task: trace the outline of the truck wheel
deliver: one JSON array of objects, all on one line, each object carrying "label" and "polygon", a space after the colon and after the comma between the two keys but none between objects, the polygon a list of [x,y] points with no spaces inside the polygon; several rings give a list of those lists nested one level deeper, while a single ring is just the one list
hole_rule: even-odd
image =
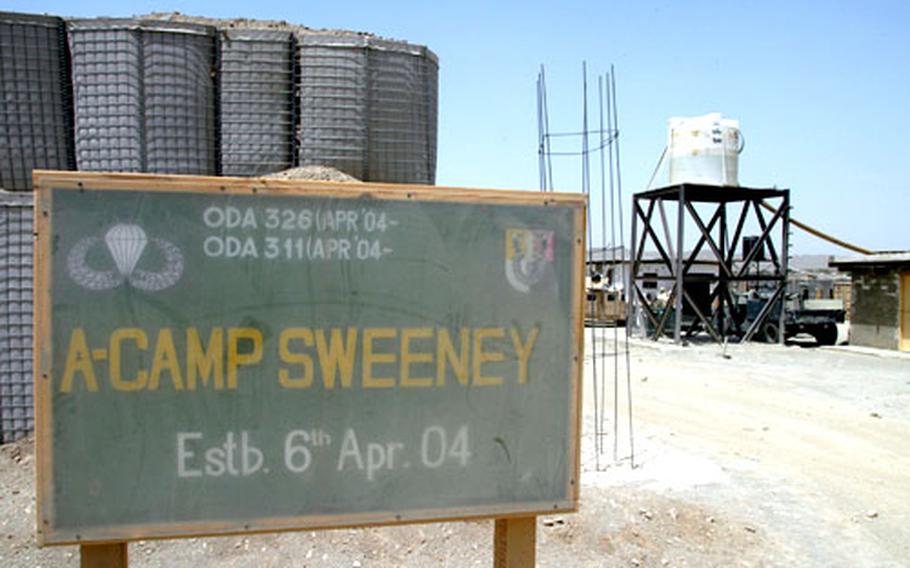
[{"label": "truck wheel", "polygon": [[835,345],[837,340],[837,328],[835,324],[831,324],[823,326],[823,327],[815,332],[814,335],[818,345]]},{"label": "truck wheel", "polygon": [[766,343],[778,343],[780,335],[779,332],[779,328],[777,324],[772,322],[767,322],[763,327],[763,337]]}]

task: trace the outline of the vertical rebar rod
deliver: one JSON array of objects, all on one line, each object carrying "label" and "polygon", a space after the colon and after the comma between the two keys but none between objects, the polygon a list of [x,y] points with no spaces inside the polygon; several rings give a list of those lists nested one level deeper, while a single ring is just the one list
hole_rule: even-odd
[{"label": "vertical rebar rod", "polygon": [[545,166],[544,143],[543,115],[542,104],[542,82],[543,64],[539,73],[536,86],[537,90],[537,111],[538,133],[538,150],[539,172],[539,187],[540,191],[546,191],[546,171]]},{"label": "vertical rebar rod", "polygon": [[[612,99],[609,87],[606,92],[607,106],[607,126],[609,137],[611,141],[609,151],[609,177],[611,220],[611,238],[612,250],[611,259],[615,272],[616,262],[616,239],[615,228],[616,224],[614,170],[614,151],[613,142],[615,138],[615,133],[613,129],[612,110]],[[614,463],[618,461],[619,417],[619,368],[618,345],[618,321],[614,327],[614,366],[613,389],[613,459]],[[629,324],[629,318],[627,314],[627,328]],[[609,74],[606,79],[609,81]]]},{"label": "vertical rebar rod", "polygon": [[[606,264],[606,181],[605,146],[610,142],[611,136],[604,137],[604,77],[599,75],[598,80],[599,132],[599,142],[598,146],[600,163],[600,194],[601,216],[601,234],[602,264]],[[601,436],[605,435],[605,429],[604,425],[606,402],[606,374],[604,370],[601,382],[600,403],[601,408],[600,425]],[[604,302],[604,308],[606,309],[606,299],[604,291],[606,284],[604,277],[606,271],[602,270],[601,277],[601,296]],[[605,332],[603,327],[600,327],[600,336],[603,356],[606,350]],[[615,270],[615,261],[612,266]],[[604,313],[605,319],[608,314]]]},{"label": "vertical rebar rod", "polygon": [[[587,77],[586,61],[582,64],[583,78],[583,113],[582,144],[582,191],[588,197],[587,218],[588,267],[586,271],[586,286],[585,294],[587,302],[587,281],[590,276],[590,268],[593,264],[593,229],[591,221],[590,192],[590,175],[589,152]],[[596,469],[600,469],[601,438],[600,431],[600,410],[598,400],[598,372],[595,327],[591,325],[592,375],[595,415],[594,419],[595,425],[594,435],[595,439]]]},{"label": "vertical rebar rod", "polygon": [[[620,164],[620,148],[619,139],[620,135],[618,118],[615,77],[615,70],[612,64],[610,70],[610,83],[613,117],[613,126],[615,130],[615,140],[616,173],[618,200],[620,207],[619,221],[621,238],[624,233],[622,219],[622,188]],[[625,342],[626,382],[627,389],[628,423],[630,451],[630,467],[635,468],[633,417],[630,356],[628,326],[628,321]]]},{"label": "vertical rebar rod", "polygon": [[544,127],[544,138],[546,162],[546,185],[551,193],[554,189],[552,170],[551,151],[549,129],[548,104],[545,69],[541,65],[541,83]]}]

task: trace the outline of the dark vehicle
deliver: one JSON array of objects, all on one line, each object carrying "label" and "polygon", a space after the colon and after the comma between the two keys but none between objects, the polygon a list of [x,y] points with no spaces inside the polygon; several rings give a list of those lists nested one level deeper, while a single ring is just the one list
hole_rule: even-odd
[{"label": "dark vehicle", "polygon": [[[804,304],[803,300],[796,297],[792,297],[787,300],[788,307],[785,314],[785,340],[793,338],[801,334],[811,335],[816,341],[818,345],[835,345],[838,336],[837,323],[844,321],[844,309],[814,309]],[[780,337],[779,321],[780,305],[778,304],[753,337],[757,340],[771,342],[777,342]],[[744,328],[748,328],[757,316],[765,300],[758,298],[754,299],[750,298],[745,301],[745,317],[742,323]]]},{"label": "dark vehicle", "polygon": [[[785,341],[804,334],[813,337],[818,345],[835,345],[838,337],[837,323],[844,323],[845,312],[841,304],[823,303],[819,306],[819,301],[805,300],[794,295],[787,296],[785,318]],[[753,291],[737,296],[735,307],[724,311],[726,337],[736,340],[742,339],[759,316],[772,291]],[[687,338],[707,330],[694,308],[705,314],[713,314],[712,319],[716,317],[716,301],[712,298],[708,284],[697,282],[686,283],[686,294],[695,304],[695,308],[685,302],[682,317],[682,328]],[[751,337],[753,341],[775,343],[780,340],[780,317],[781,303],[778,302]],[[676,319],[672,308],[656,302],[652,306],[653,312],[658,321],[666,317],[663,329],[664,334],[671,334]],[[656,324],[646,317],[644,324],[648,336],[654,336]],[[668,308],[671,312],[665,315]]]}]

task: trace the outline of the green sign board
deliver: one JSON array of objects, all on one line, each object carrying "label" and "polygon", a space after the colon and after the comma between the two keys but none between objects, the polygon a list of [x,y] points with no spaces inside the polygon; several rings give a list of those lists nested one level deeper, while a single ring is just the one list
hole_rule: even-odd
[{"label": "green sign board", "polygon": [[508,515],[574,509],[577,501],[584,199],[578,195],[186,177],[39,173],[37,178],[36,377],[39,467],[39,537],[43,543],[72,543]]}]

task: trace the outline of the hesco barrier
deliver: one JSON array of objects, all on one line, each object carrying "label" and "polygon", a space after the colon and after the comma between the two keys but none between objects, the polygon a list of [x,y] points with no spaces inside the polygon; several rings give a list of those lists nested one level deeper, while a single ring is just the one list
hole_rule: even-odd
[{"label": "hesco barrier", "polygon": [[145,129],[148,172],[213,175],[218,173],[217,161],[215,75],[215,29],[206,26],[176,25],[169,23],[143,23],[142,32],[144,62],[145,118]]},{"label": "hesco barrier", "polygon": [[402,183],[422,183],[433,184],[435,180],[437,86],[438,64],[434,55],[423,47],[381,40],[371,40],[370,62],[369,119],[370,146],[368,179]]},{"label": "hesco barrier", "polygon": [[368,62],[367,39],[361,36],[306,35],[298,36],[300,112],[299,165],[329,165],[361,180],[368,180]]},{"label": "hesco barrier", "polygon": [[72,55],[74,97],[76,158],[78,169],[92,171],[113,171],[136,172],[143,170],[142,95],[141,39],[137,31],[125,25],[118,30],[94,21],[75,21],[68,24],[69,43]]},{"label": "hesco barrier", "polygon": [[220,38],[220,68],[221,152],[222,174],[234,176],[252,176],[266,174],[290,168],[294,165],[294,44],[291,32],[277,30],[235,29],[222,31]]},{"label": "hesco barrier", "polygon": [[303,34],[298,36],[300,110],[299,161],[301,165],[329,165],[364,181],[435,184],[438,62],[435,55],[425,47],[364,36],[342,36],[326,34]]},{"label": "hesco barrier", "polygon": [[[434,184],[436,163],[438,60],[428,48],[351,33],[298,33],[268,29],[226,29],[183,23],[126,19],[64,20],[52,16],[0,13],[0,189],[27,191],[32,189],[31,169],[139,172],[217,175],[261,175],[297,165],[329,165],[365,181]],[[0,441],[10,441],[32,431],[32,196],[3,193],[0,205]]]},{"label": "hesco barrier", "polygon": [[303,32],[284,29],[228,28],[158,20],[108,18],[65,20],[53,17],[0,13],[0,94],[4,103],[0,113],[0,188],[30,190],[32,168],[215,175],[261,175],[300,165],[329,165],[364,181],[435,184],[437,121],[438,59],[428,48],[351,32]]},{"label": "hesco barrier", "polygon": [[71,20],[68,27],[74,94],[76,164],[79,170],[198,174],[212,175],[217,174],[216,113],[214,78],[215,42],[214,28],[166,22],[139,22],[132,20]]},{"label": "hesco barrier", "polygon": [[0,443],[11,442],[28,434],[34,427],[32,375],[33,243],[33,194],[0,192]]},{"label": "hesco barrier", "polygon": [[31,172],[33,168],[70,170],[74,167],[71,127],[68,68],[65,45],[65,32],[62,18],[0,12],[0,188],[11,190],[32,190]]}]

